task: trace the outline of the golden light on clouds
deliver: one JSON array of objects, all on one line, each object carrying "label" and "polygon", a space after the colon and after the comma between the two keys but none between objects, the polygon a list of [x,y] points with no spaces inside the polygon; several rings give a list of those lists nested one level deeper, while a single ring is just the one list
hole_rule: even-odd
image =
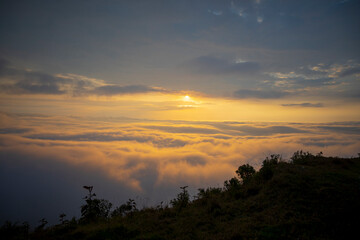
[{"label": "golden light on clouds", "polygon": [[[358,151],[359,143],[348,137],[359,133],[359,129],[356,123],[306,124],[250,122],[203,122],[167,120],[163,121],[127,119],[116,118],[112,119],[95,117],[91,118],[50,116],[42,115],[7,114],[1,113],[0,118],[3,130],[0,135],[0,143],[3,154],[20,157],[31,156],[32,165],[44,168],[60,163],[91,170],[95,170],[109,178],[122,183],[134,191],[143,193],[149,190],[145,188],[150,184],[154,187],[174,185],[185,183],[200,187],[215,184],[222,184],[223,180],[233,175],[236,167],[243,163],[251,163],[254,167],[259,167],[263,159],[270,154],[277,153],[283,154],[284,159],[297,150],[304,149],[315,153],[321,151],[328,155],[346,155],[350,156]],[[142,176],[153,175],[151,182]]]},{"label": "golden light on clouds", "polygon": [[[328,101],[325,105],[309,104],[304,107],[300,99],[293,99],[289,105],[283,104],[282,99],[269,101],[265,100],[237,99],[214,97],[183,95],[180,93],[149,93],[145,94],[132,94],[120,96],[108,97],[84,97],[76,99],[57,96],[48,97],[39,95],[35,97],[6,95],[0,96],[0,111],[7,112],[41,114],[49,114],[67,116],[76,115],[80,116],[101,117],[128,117],[133,118],[161,120],[214,121],[280,121],[305,122],[321,122],[338,121],[357,121],[360,117],[360,111],[354,111],[354,108],[360,108],[360,103],[356,102],[348,102]],[[314,99],[315,104],[320,100]]]}]

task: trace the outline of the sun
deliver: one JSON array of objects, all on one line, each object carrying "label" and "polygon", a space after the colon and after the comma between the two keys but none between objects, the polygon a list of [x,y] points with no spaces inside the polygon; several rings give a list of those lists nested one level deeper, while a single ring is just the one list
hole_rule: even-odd
[{"label": "sun", "polygon": [[190,101],[190,96],[186,95],[185,97],[184,95],[184,101]]}]

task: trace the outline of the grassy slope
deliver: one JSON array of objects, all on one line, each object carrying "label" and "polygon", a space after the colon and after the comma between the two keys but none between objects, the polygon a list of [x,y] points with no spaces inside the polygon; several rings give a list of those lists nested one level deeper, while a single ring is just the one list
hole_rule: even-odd
[{"label": "grassy slope", "polygon": [[360,158],[347,159],[318,157],[310,156],[294,163],[280,162],[270,167],[272,175],[271,179],[266,179],[261,171],[256,173],[246,184],[224,191],[210,190],[200,198],[194,201],[181,210],[173,208],[147,209],[132,213],[125,217],[119,217],[91,224],[83,225],[75,223],[66,225],[59,225],[33,234],[32,237],[38,239],[346,239],[360,228]]}]

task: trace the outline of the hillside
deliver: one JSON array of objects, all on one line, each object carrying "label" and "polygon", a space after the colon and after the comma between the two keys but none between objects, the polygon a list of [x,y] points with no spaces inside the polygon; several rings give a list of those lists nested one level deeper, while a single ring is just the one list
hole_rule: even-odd
[{"label": "hillside", "polygon": [[321,154],[315,155],[303,152],[295,152],[290,161],[282,161],[280,155],[274,155],[264,160],[262,168],[256,171],[249,165],[240,166],[236,171],[239,177],[225,181],[223,188],[215,188],[199,189],[198,195],[191,202],[185,186],[182,188],[176,199],[172,200],[170,206],[159,206],[138,210],[134,201],[130,199],[127,203],[110,212],[111,205],[108,201],[94,198],[90,189],[85,203],[82,207],[82,219],[62,220],[61,224],[49,227],[40,226],[29,234],[26,225],[20,225],[8,223],[1,227],[1,239],[183,239],[349,239],[352,234],[356,233],[360,226],[360,158],[349,158],[325,157]]}]

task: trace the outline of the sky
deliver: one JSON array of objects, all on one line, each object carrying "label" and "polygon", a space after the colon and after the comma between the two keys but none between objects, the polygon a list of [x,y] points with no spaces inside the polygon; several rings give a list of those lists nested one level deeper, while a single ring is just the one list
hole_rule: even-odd
[{"label": "sky", "polygon": [[2,0],[0,4],[0,188],[3,197],[0,201],[0,220],[27,221],[36,225],[44,216],[54,225],[61,213],[78,217],[85,192],[82,185],[93,185],[98,196],[109,200],[116,206],[133,197],[140,207],[154,205],[174,198],[182,186],[188,185],[192,195],[196,194],[198,188],[212,186],[221,187],[224,181],[234,176],[236,168],[242,164],[249,163],[258,169],[265,157],[275,153],[288,160],[294,152],[300,149],[314,153],[322,152],[327,156],[357,157],[360,144],[360,0],[326,0],[311,1],[257,0],[127,1],[115,0],[39,1]]}]

